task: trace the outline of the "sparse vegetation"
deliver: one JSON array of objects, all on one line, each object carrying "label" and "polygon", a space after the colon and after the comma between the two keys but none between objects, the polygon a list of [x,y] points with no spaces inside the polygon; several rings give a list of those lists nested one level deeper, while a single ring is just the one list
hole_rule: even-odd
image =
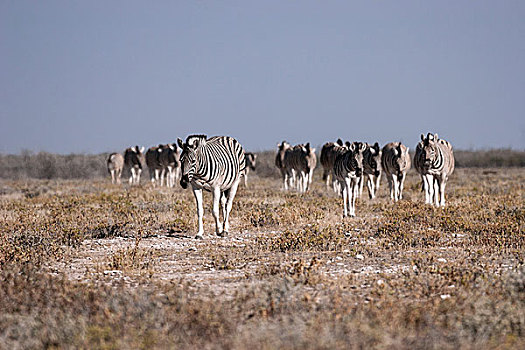
[{"label": "sparse vegetation", "polygon": [[376,200],[358,199],[356,218],[342,220],[342,205],[337,195],[327,192],[317,173],[310,193],[280,192],[280,181],[271,174],[255,172],[248,189],[241,186],[232,210],[232,231],[226,239],[213,236],[214,223],[208,206],[205,210],[205,239],[201,241],[190,238],[196,233],[196,215],[191,191],[143,186],[111,185],[108,179],[72,180],[0,180],[0,348],[307,348],[523,348],[525,344],[525,190],[524,168],[491,169],[461,168],[452,175],[447,190],[447,208],[441,209],[425,206],[418,177],[412,170],[406,180],[405,199],[395,205],[388,200],[384,180]]}]

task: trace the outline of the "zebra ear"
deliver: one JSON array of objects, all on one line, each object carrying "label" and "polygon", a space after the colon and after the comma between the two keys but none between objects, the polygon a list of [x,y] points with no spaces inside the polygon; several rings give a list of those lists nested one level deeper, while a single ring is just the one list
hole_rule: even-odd
[{"label": "zebra ear", "polygon": [[176,145],[172,143],[168,144],[168,146],[171,150],[175,151],[176,147]]},{"label": "zebra ear", "polygon": [[179,148],[183,149],[184,147],[184,142],[181,140],[183,139],[177,138],[177,143],[179,147]]},{"label": "zebra ear", "polygon": [[438,139],[438,135],[436,132],[434,135],[434,141],[437,141]]},{"label": "zebra ear", "polygon": [[[139,153],[143,153],[145,149],[145,147],[143,146],[139,149]],[[138,145],[137,148],[138,150]]]},{"label": "zebra ear", "polygon": [[355,143],[351,143],[351,145],[347,140],[347,144],[350,150],[353,152],[355,151]]},{"label": "zebra ear", "polygon": [[339,137],[338,140],[336,142],[337,145],[342,146],[344,145],[344,143]]},{"label": "zebra ear", "polygon": [[305,146],[307,152],[309,153],[310,151],[310,143],[308,142]]},{"label": "zebra ear", "polygon": [[359,148],[361,152],[365,151],[367,147],[368,146],[364,143],[359,143]]},{"label": "zebra ear", "polygon": [[425,141],[425,137],[424,134],[420,134],[422,135],[419,137],[421,137],[421,141]]},{"label": "zebra ear", "polygon": [[351,143],[348,141],[345,142],[346,147],[350,148],[351,147]]}]

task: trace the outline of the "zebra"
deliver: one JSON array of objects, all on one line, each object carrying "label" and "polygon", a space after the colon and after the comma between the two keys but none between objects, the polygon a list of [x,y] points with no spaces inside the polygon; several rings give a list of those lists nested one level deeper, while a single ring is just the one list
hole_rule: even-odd
[{"label": "zebra", "polygon": [[107,165],[108,171],[110,174],[112,183],[115,184],[115,183],[120,184],[121,182],[121,176],[124,165],[124,157],[119,153],[111,153],[108,158],[107,161]]},{"label": "zebra", "polygon": [[287,175],[292,177],[292,183],[295,183],[298,190],[303,193],[308,191],[315,166],[317,161],[315,153],[315,148],[310,147],[310,143],[305,144],[299,144],[295,146],[289,151],[285,153],[284,161],[284,165]]},{"label": "zebra", "polygon": [[244,176],[244,183],[245,187],[248,187],[248,176],[250,169],[255,171],[256,165],[257,154],[252,153],[250,152],[246,152],[245,154],[245,158],[246,168]]},{"label": "zebra", "polygon": [[360,180],[360,185],[359,196],[363,196],[362,195],[364,184],[365,174],[367,178],[367,186],[370,200],[376,198],[376,190],[379,188],[381,175],[381,150],[377,142],[372,146],[366,143],[366,148],[363,154],[363,172],[362,176]]},{"label": "zebra", "polygon": [[163,145],[160,146],[161,151],[159,155],[159,160],[161,168],[161,185],[162,187],[164,178],[166,178],[166,186],[171,188],[175,185],[175,181],[180,177],[180,150],[174,142],[169,144]]},{"label": "zebra", "polygon": [[323,173],[322,178],[326,183],[326,188],[328,189],[330,185],[329,184],[331,180],[333,190],[337,192],[337,182],[333,174],[333,167],[337,156],[339,152],[345,150],[345,146],[342,140],[338,139],[335,143],[333,142],[328,142],[324,144],[321,150],[320,157],[320,162],[323,168]]},{"label": "zebra", "polygon": [[403,189],[407,171],[411,168],[411,160],[409,154],[409,148],[404,145],[400,142],[391,142],[384,146],[382,150],[381,162],[382,168],[388,181],[391,199],[395,202],[402,199]]},{"label": "zebra", "polygon": [[353,142],[352,144],[348,143],[348,148],[339,152],[334,162],[333,175],[339,183],[341,188],[340,192],[343,200],[343,217],[347,217],[349,212],[350,216],[355,217],[355,204],[358,193],[359,180],[363,172],[363,153],[366,148],[366,144],[359,142]]},{"label": "zebra", "polygon": [[[198,223],[198,231],[195,238],[203,238],[204,233],[203,224],[203,203],[202,190],[213,192],[213,214],[216,226],[216,234],[220,236],[227,235],[229,231],[229,216],[232,208],[232,204],[240,181],[240,177],[244,174],[246,168],[244,149],[236,139],[228,136],[216,136],[208,139],[206,135],[189,135],[184,143],[179,137],[178,144],[182,151],[180,159],[182,174],[180,182],[181,187],[185,189],[191,184],[197,207]],[[219,201],[222,207],[224,226],[220,223],[219,210]]]},{"label": "zebra", "polygon": [[131,185],[140,183],[140,176],[142,171],[143,163],[143,155],[144,147],[135,146],[126,149],[124,155],[124,162],[127,167],[130,168],[131,174],[129,180],[129,184]]},{"label": "zebra", "polygon": [[161,187],[162,185],[162,181],[160,181],[160,175],[162,170],[162,166],[160,162],[160,156],[162,152],[162,145],[153,146],[148,149],[145,154],[145,161],[148,168],[149,173],[151,182],[154,187],[160,182]]},{"label": "zebra", "polygon": [[443,207],[445,206],[445,189],[448,178],[454,171],[455,163],[452,146],[448,141],[438,138],[438,134],[434,134],[428,133],[426,137],[421,133],[421,141],[417,144],[414,159],[414,166],[417,172],[421,175],[426,204],[434,204]]},{"label": "zebra", "polygon": [[286,153],[292,151],[292,147],[287,141],[283,141],[279,144],[277,144],[278,150],[275,159],[275,164],[281,173],[283,184],[283,189],[288,191],[288,186],[293,184],[293,176],[291,176],[291,173],[287,172],[284,161]]}]

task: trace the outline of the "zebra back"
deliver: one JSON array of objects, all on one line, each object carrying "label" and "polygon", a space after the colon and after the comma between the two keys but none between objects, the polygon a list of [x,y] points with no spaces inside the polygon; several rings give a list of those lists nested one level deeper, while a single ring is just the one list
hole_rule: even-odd
[{"label": "zebra back", "polygon": [[386,175],[390,176],[394,174],[400,176],[405,173],[410,169],[411,165],[411,161],[409,153],[409,148],[404,145],[400,142],[391,142],[384,146],[382,150],[381,162],[382,168]]},{"label": "zebra back", "polygon": [[414,158],[414,166],[418,172],[423,175],[425,174],[442,175],[448,176],[454,171],[455,163],[452,146],[448,141],[438,138],[438,134],[434,134],[428,133],[426,137],[421,133],[421,140],[416,147]]},{"label": "zebra back", "polygon": [[160,146],[155,146],[151,147],[146,151],[145,158],[146,164],[149,169],[159,169],[161,168],[160,159],[160,155],[163,150],[162,149],[162,145],[158,145]]}]

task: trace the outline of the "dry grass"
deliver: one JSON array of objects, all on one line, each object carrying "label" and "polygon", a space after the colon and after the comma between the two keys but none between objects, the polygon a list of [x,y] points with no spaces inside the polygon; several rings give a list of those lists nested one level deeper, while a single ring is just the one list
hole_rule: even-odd
[{"label": "dry grass", "polygon": [[205,231],[209,234],[203,242],[190,238],[196,231],[195,203],[191,191],[155,189],[147,185],[132,188],[113,186],[106,181],[38,180],[0,181],[0,348],[329,348],[523,348],[525,344],[525,204],[525,169],[458,169],[447,188],[448,206],[444,210],[425,206],[417,176],[410,172],[406,185],[406,199],[395,205],[387,200],[384,180],[377,200],[359,199],[356,218],[343,220],[340,198],[326,190],[317,177],[310,194],[281,193],[278,179],[250,176],[250,189],[240,188],[232,214],[232,231],[227,239],[213,236],[210,196],[206,195]]}]

